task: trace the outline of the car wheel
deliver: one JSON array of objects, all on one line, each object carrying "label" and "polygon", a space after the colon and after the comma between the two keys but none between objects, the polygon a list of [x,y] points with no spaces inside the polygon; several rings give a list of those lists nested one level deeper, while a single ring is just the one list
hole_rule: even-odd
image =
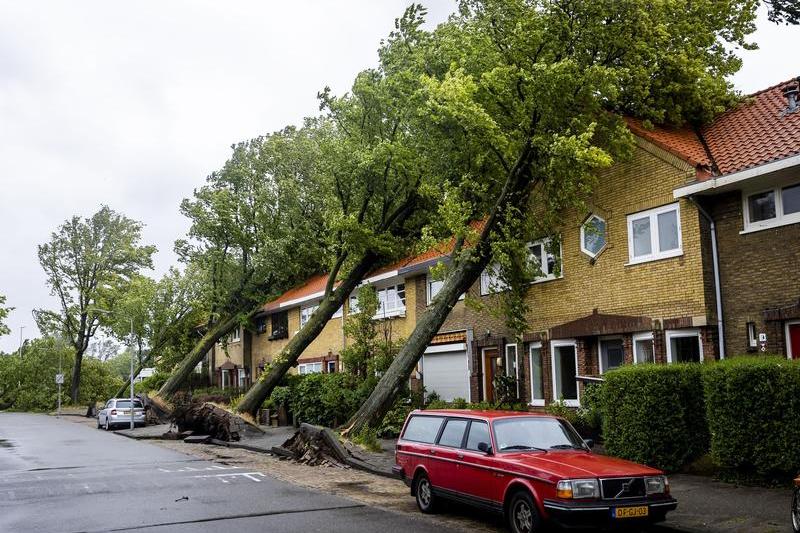
[{"label": "car wheel", "polygon": [[415,490],[417,504],[421,512],[428,514],[435,512],[435,498],[429,478],[424,474],[420,474],[417,478]]},{"label": "car wheel", "polygon": [[99,417],[97,419],[97,429],[101,429],[102,426],[101,425]]},{"label": "car wheel", "polygon": [[513,533],[533,533],[541,530],[541,520],[539,516],[537,508],[530,494],[526,491],[519,491],[513,495],[508,510],[508,520],[510,528]]},{"label": "car wheel", "polygon": [[800,533],[800,488],[796,487],[793,490],[793,496],[792,500],[791,513],[792,525],[794,533]]},{"label": "car wheel", "polygon": [[107,432],[108,431],[110,430],[110,426],[108,418],[106,418],[104,428]]}]

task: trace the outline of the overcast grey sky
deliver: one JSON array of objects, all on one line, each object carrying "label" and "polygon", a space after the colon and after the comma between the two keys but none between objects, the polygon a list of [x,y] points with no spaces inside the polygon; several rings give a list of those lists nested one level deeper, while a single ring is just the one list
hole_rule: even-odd
[{"label": "overcast grey sky", "polygon": [[[74,214],[89,216],[102,203],[146,224],[143,241],[157,245],[156,274],[162,274],[175,260],[171,244],[186,231],[187,223],[178,213],[179,202],[225,161],[232,143],[275,130],[317,112],[316,92],[326,85],[344,93],[357,71],[376,63],[376,49],[410,0],[210,1],[206,0],[118,2],[96,1],[73,2],[0,0],[0,291],[16,309],[8,321],[13,334],[0,338],[0,351],[16,350],[22,325],[24,338],[37,335],[31,316],[33,307],[55,307],[37,260],[36,249],[62,221]],[[800,28],[773,25],[762,16],[755,38],[762,49],[744,54],[744,68],[733,80],[738,90],[751,92],[800,75]],[[431,25],[443,21],[456,6],[452,0],[425,0]]]}]

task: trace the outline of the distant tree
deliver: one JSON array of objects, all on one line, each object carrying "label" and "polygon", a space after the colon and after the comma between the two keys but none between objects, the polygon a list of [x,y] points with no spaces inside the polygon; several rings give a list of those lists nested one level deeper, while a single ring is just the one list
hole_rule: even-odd
[{"label": "distant tree", "polygon": [[0,294],[0,336],[6,335],[10,333],[10,329],[8,327],[5,322],[9,314],[14,308],[12,307],[3,307],[6,301],[6,297]]},{"label": "distant tree", "polygon": [[78,402],[83,356],[102,321],[109,318],[97,309],[110,310],[121,289],[143,268],[152,268],[152,257],[156,247],[140,245],[142,224],[117,213],[105,205],[97,212],[86,220],[76,216],[63,223],[51,236],[50,241],[38,247],[39,261],[46,274],[47,283],[60,305],[59,311],[36,309],[34,315],[40,331],[59,335],[66,339],[75,351],[70,390],[71,401]]}]

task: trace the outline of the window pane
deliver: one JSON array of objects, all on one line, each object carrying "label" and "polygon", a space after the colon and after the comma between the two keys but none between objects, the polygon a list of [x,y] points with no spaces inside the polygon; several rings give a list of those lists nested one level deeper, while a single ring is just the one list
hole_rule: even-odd
[{"label": "window pane", "polygon": [[431,302],[435,297],[441,290],[443,286],[443,280],[431,280],[429,283],[429,295]]},{"label": "window pane", "polygon": [[791,214],[800,212],[800,183],[792,186],[783,188],[782,191],[783,214]]},{"label": "window pane", "polygon": [[770,191],[754,195],[748,197],[749,215],[750,222],[755,222],[775,218],[776,214],[774,191]]},{"label": "window pane", "polygon": [[555,350],[556,395],[556,399],[573,400],[577,400],[577,386],[576,379],[577,371],[575,357],[575,346],[557,346]]},{"label": "window pane", "polygon": [[506,375],[512,377],[517,378],[517,354],[515,345],[507,345],[506,348]]},{"label": "window pane", "polygon": [[484,441],[488,446],[491,442],[489,435],[488,424],[481,422],[473,421],[470,428],[467,440],[466,449],[478,451],[478,444]]},{"label": "window pane", "polygon": [[672,337],[670,343],[671,343],[672,362],[700,362],[699,340],[699,336],[686,336],[684,337]]},{"label": "window pane", "polygon": [[650,225],[650,218],[648,217],[633,220],[631,223],[632,230],[633,252],[634,257],[650,255],[652,251]]},{"label": "window pane", "polygon": [[662,252],[678,249],[680,245],[679,241],[677,211],[673,211],[657,214],[659,241],[659,250]]},{"label": "window pane", "polygon": [[635,341],[635,354],[637,363],[651,363],[655,362],[654,359],[653,343],[652,339],[640,339]]},{"label": "window pane", "polygon": [[443,419],[441,417],[421,416],[413,416],[409,422],[403,435],[404,439],[418,442],[429,443],[434,443]]},{"label": "window pane", "polygon": [[603,370],[606,371],[619,367],[624,363],[623,346],[622,340],[617,339],[615,340],[611,340],[601,341],[601,352],[603,359]]},{"label": "window pane", "polygon": [[532,399],[537,400],[544,399],[543,392],[543,382],[542,365],[541,348],[533,347],[530,352],[531,354],[532,391]]},{"label": "window pane", "polygon": [[439,444],[443,446],[460,447],[462,442],[463,437],[468,421],[466,420],[449,420],[446,424],[439,441]]},{"label": "window pane", "polygon": [[606,240],[605,232],[606,228],[605,222],[596,217],[593,217],[588,220],[584,226],[583,237],[583,245],[586,250],[595,256],[605,246]]}]

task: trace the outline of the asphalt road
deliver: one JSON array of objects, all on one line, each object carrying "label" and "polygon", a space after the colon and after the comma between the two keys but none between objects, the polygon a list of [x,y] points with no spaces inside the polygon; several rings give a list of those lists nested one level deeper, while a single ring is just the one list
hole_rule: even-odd
[{"label": "asphalt road", "polygon": [[276,480],[261,472],[199,460],[189,456],[50,416],[0,412],[0,532],[66,532],[134,531],[163,532],[265,532],[333,531],[362,532],[387,531],[442,532],[447,530],[422,520],[377,509],[346,499],[315,492]]}]

